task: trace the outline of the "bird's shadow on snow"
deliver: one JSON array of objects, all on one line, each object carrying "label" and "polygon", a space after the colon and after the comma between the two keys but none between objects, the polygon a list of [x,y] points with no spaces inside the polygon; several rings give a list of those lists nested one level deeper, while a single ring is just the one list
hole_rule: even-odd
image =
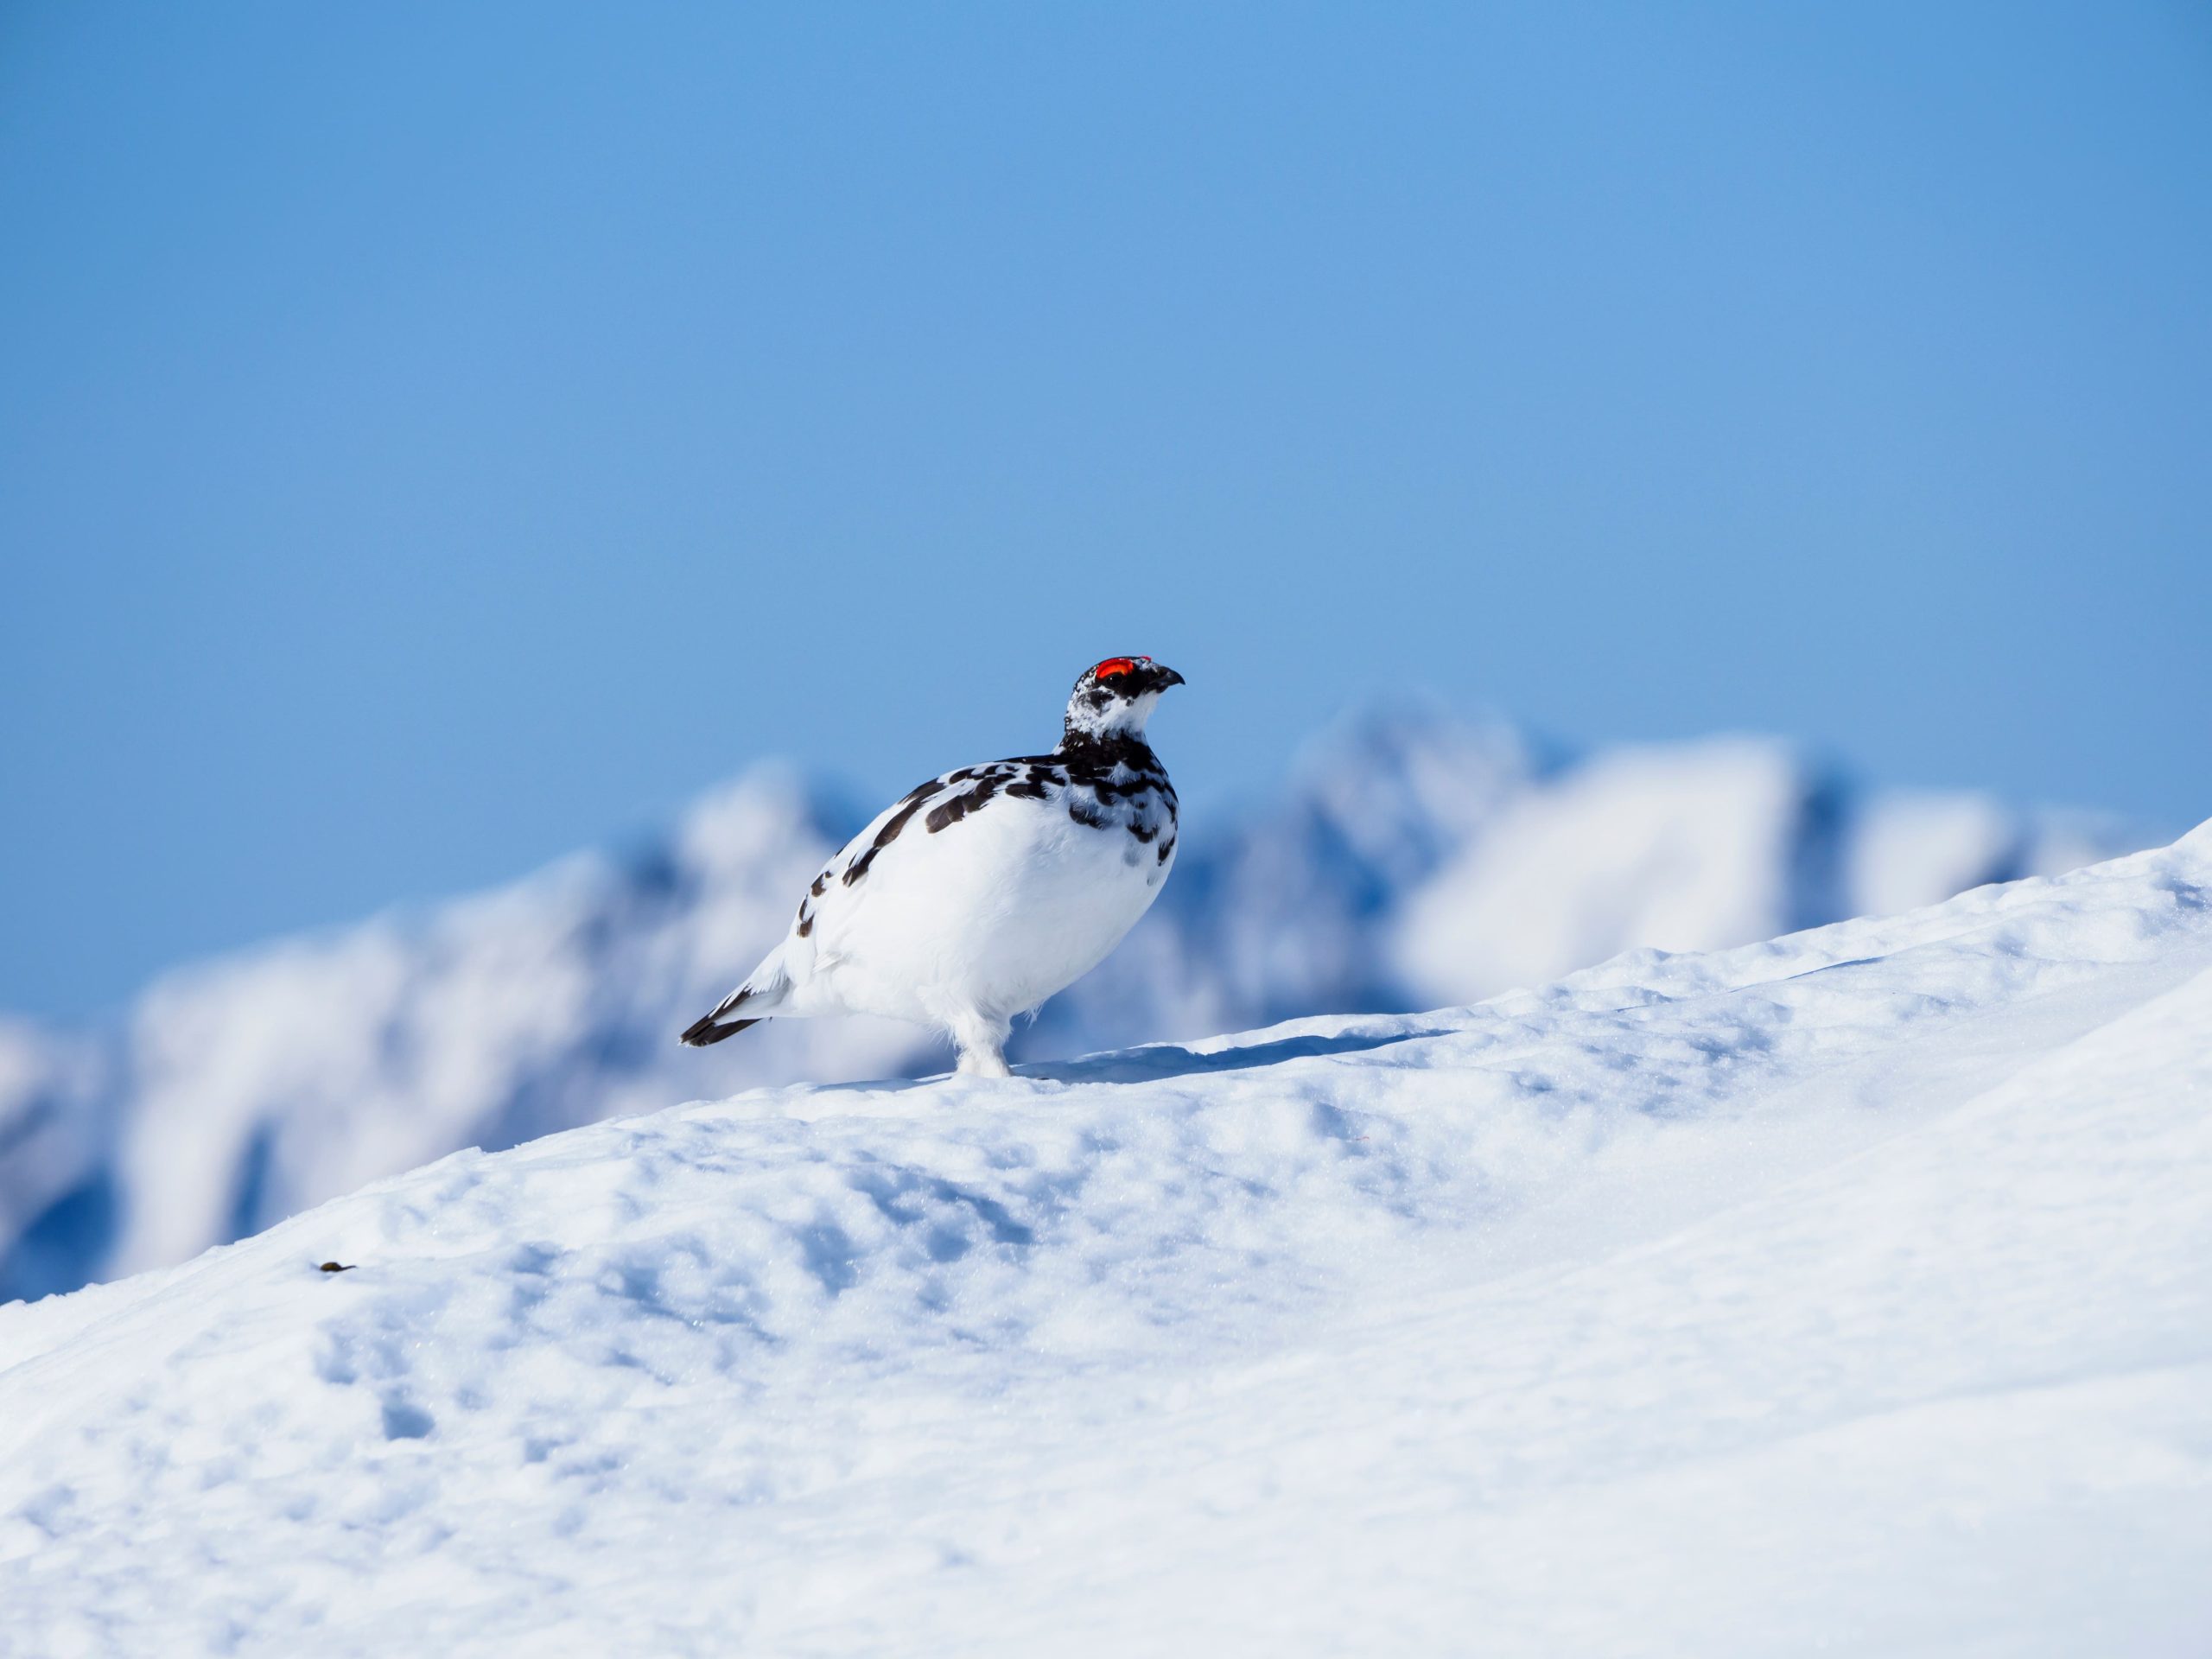
[{"label": "bird's shadow on snow", "polygon": [[1373,1051],[1402,1043],[1448,1034],[1441,1030],[1417,1029],[1329,1035],[1308,1034],[1202,1052],[1171,1045],[1160,1045],[1073,1060],[1025,1065],[1019,1075],[1067,1084],[1150,1082],[1182,1077],[1255,1069],[1300,1059]]},{"label": "bird's shadow on snow", "polygon": [[[1021,1063],[1014,1071],[1014,1079],[1076,1084],[1141,1083],[1257,1069],[1295,1060],[1370,1052],[1405,1043],[1454,1034],[1449,1028],[1300,1035],[1202,1052],[1173,1045],[1162,1044],[1074,1058]],[[866,1080],[808,1085],[804,1092],[817,1103],[842,1096],[875,1096],[945,1084],[978,1081],[947,1072],[914,1077]]]}]

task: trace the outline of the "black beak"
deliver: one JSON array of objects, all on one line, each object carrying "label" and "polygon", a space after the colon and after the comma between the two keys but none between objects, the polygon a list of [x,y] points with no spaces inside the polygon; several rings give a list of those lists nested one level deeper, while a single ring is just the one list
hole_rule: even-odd
[{"label": "black beak", "polygon": [[1152,683],[1148,690],[1163,690],[1170,687],[1185,683],[1184,677],[1171,668],[1154,664],[1151,668]]}]

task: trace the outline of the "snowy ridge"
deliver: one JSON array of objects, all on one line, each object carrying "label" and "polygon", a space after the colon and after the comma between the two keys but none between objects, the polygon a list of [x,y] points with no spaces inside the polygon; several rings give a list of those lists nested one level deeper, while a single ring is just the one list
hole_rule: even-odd
[{"label": "snowy ridge", "polygon": [[[499,891],[177,971],[148,989],[118,1030],[89,1035],[0,1024],[0,1298],[37,1294],[183,1259],[339,1193],[469,1145],[497,1148],[605,1116],[753,1085],[911,1075],[943,1066],[943,1052],[907,1027],[858,1021],[769,1024],[704,1054],[675,1047],[677,1016],[709,1005],[783,931],[803,883],[861,818],[785,768],[764,767],[702,802],[664,842],[624,863],[587,855]],[[1366,715],[1322,737],[1280,798],[1233,822],[1189,823],[1178,869],[1158,906],[1116,953],[1016,1036],[1015,1058],[1065,1055],[1332,1012],[1404,1009],[1464,1001],[1548,979],[1636,945],[1707,950],[1860,912],[1910,908],[1985,881],[2064,869],[2141,843],[2113,825],[2015,812],[1979,797],[1853,791],[1781,742],[1746,739],[1611,751],[1568,766],[1541,765],[1514,731],[1427,709]]]},{"label": "snowy ridge", "polygon": [[180,1267],[0,1313],[0,1635],[26,1652],[926,1653],[1352,1652],[1489,1653],[2196,1653],[2212,1621],[2212,825],[2166,850],[1713,955],[1633,954],[1551,986],[1445,1013],[1330,1019],[1039,1067],[1013,1079],[772,1090],[441,1160]]}]

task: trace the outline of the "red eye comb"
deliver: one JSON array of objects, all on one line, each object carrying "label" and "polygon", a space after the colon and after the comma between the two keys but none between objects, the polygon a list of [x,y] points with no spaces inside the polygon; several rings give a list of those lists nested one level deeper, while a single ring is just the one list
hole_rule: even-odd
[{"label": "red eye comb", "polygon": [[1148,662],[1148,658],[1132,658],[1124,657],[1107,659],[1097,664],[1090,671],[1092,678],[1101,681],[1116,677],[1133,672],[1140,662]]}]

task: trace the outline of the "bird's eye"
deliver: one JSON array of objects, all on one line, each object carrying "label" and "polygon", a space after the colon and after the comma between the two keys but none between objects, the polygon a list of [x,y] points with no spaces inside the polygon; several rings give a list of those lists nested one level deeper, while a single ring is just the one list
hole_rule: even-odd
[{"label": "bird's eye", "polygon": [[1117,658],[1105,660],[1096,664],[1091,671],[1094,680],[1102,682],[1131,673],[1135,670],[1138,659]]}]

